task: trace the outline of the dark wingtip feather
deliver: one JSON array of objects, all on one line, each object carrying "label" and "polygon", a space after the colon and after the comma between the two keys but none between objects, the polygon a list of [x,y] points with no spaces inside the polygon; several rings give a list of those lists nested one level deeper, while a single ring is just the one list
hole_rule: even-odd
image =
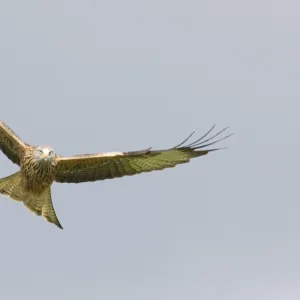
[{"label": "dark wingtip feather", "polygon": [[215,125],[210,128],[208,132],[206,132],[203,136],[192,142],[186,145],[185,144],[190,138],[194,133],[194,131],[185,139],[179,144],[172,148],[175,149],[191,149],[196,151],[200,149],[204,150],[201,151],[206,151],[210,152],[227,148],[227,147],[222,148],[208,149],[203,149],[207,147],[217,143],[228,138],[233,135],[233,133],[229,134],[214,141],[213,139],[219,136],[226,131],[226,130],[231,127],[228,126],[218,132],[210,137],[204,140],[203,139],[209,135],[215,127],[217,125]]},{"label": "dark wingtip feather", "polygon": [[59,222],[58,224],[54,224],[58,226],[57,227],[61,229],[62,231],[63,229],[63,228],[61,224]]},{"label": "dark wingtip feather", "polygon": [[183,145],[186,141],[188,141],[195,132],[194,130],[190,135],[189,133],[189,136],[182,141],[182,142],[172,148],[178,148]]}]

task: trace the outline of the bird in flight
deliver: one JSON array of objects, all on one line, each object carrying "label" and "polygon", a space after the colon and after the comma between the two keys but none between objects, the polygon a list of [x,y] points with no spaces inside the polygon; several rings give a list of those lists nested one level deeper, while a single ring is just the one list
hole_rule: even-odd
[{"label": "bird in flight", "polygon": [[7,177],[0,179],[0,193],[10,197],[11,199],[22,202],[27,208],[38,216],[42,215],[49,222],[63,229],[58,219],[54,209],[51,197],[51,186],[53,182],[66,183],[73,183],[90,182],[127,176],[174,167],[178,164],[187,163],[193,158],[205,155],[221,148],[209,149],[204,149],[232,135],[230,134],[220,138],[220,136],[228,127],[209,137],[215,126],[212,127],[206,134],[192,142],[187,144],[194,132],[189,135],[183,142],[169,149],[157,150],[152,150],[149,148],[144,150],[124,152],[114,152],[91,154],[76,155],[67,157],[56,154],[52,148],[48,146],[34,146],[27,144],[23,141],[6,125],[0,121],[0,150],[14,163],[20,167],[19,171]]}]

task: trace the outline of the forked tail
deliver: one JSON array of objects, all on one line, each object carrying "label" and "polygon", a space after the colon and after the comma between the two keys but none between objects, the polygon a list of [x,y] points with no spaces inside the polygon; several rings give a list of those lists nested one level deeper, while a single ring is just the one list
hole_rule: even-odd
[{"label": "forked tail", "polygon": [[45,219],[49,222],[54,224],[60,228],[61,229],[63,229],[56,215],[53,205],[51,195],[51,191],[50,187],[45,189],[42,193],[34,194],[36,193],[26,193],[26,195],[23,201],[24,205],[31,211],[35,213],[37,215],[43,215]]},{"label": "forked tail", "polygon": [[45,219],[49,222],[54,224],[60,228],[63,229],[56,215],[53,205],[51,197],[51,191],[50,187],[45,189],[42,193],[36,193],[29,191],[25,191],[21,176],[19,171],[7,177],[0,179],[0,193],[10,197],[12,199],[18,201],[22,201],[27,208],[38,216],[43,215]]}]

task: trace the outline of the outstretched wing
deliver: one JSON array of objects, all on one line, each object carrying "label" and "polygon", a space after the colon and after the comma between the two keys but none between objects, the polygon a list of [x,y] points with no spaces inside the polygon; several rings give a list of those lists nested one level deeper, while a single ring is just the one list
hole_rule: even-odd
[{"label": "outstretched wing", "polygon": [[0,150],[13,162],[19,165],[20,165],[20,158],[23,154],[27,145],[6,125],[2,122],[0,120]]},{"label": "outstretched wing", "polygon": [[60,182],[76,183],[109,179],[138,174],[144,172],[150,172],[156,170],[161,170],[168,168],[175,167],[176,165],[189,162],[192,158],[205,155],[209,152],[214,151],[219,149],[202,149],[225,139],[231,135],[228,135],[213,142],[212,139],[218,136],[228,128],[226,128],[209,138],[205,139],[215,126],[213,126],[205,135],[188,145],[184,145],[193,133],[181,143],[173,148],[162,150],[157,150],[151,151],[151,148],[139,151],[102,153],[96,154],[90,154],[67,157],[57,157],[57,171],[55,177],[55,181]]}]

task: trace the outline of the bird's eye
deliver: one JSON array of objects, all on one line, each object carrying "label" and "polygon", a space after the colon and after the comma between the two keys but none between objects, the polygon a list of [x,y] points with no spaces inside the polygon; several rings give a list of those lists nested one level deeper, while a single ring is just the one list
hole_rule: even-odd
[{"label": "bird's eye", "polygon": [[50,151],[49,154],[51,157],[53,155],[53,151]]},{"label": "bird's eye", "polygon": [[38,150],[40,154],[43,154],[43,150],[41,149]]}]

